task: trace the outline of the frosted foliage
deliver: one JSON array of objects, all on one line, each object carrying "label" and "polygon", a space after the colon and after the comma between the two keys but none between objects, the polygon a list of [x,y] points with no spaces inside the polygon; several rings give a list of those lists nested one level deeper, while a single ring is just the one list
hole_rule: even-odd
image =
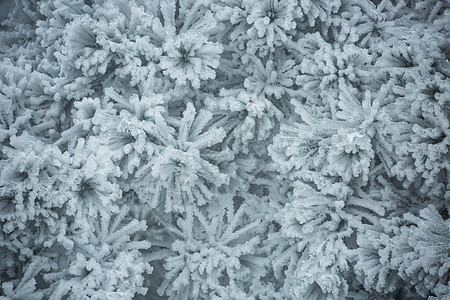
[{"label": "frosted foliage", "polygon": [[18,299],[23,299],[38,300],[43,299],[43,292],[39,291],[36,291],[36,281],[34,277],[43,269],[43,264],[45,266],[46,260],[42,258],[37,256],[31,263],[27,265],[23,273],[23,277],[15,282],[2,282],[2,288],[4,295],[0,297],[1,300]]},{"label": "frosted foliage", "polygon": [[[302,178],[311,180],[321,189],[328,193],[347,193],[348,187],[341,187],[339,192],[335,187],[330,190],[330,185],[340,186],[353,182],[355,186],[367,185],[369,171],[375,156],[372,143],[372,137],[374,133],[374,123],[378,108],[378,99],[371,99],[369,92],[366,94],[362,103],[352,94],[353,90],[344,89],[336,102],[336,109],[328,114],[330,117],[317,117],[307,110],[316,111],[308,106],[293,101],[296,110],[305,122],[299,123],[293,122],[293,125],[282,124],[278,135],[274,138],[273,143],[269,148],[269,152],[273,159],[277,163],[276,168],[282,173],[292,178]],[[337,176],[340,180],[336,181]]]},{"label": "frosted foliage", "polygon": [[50,299],[59,299],[66,295],[70,299],[74,299],[87,297],[95,299],[131,299],[135,293],[146,294],[146,288],[142,287],[144,278],[143,274],[152,270],[149,264],[145,262],[138,250],[149,248],[150,244],[145,241],[130,241],[130,235],[146,228],[145,222],[134,220],[124,225],[123,219],[128,210],[125,206],[121,212],[111,220],[109,216],[99,218],[99,221],[94,222],[84,219],[80,219],[76,221],[78,229],[83,229],[83,234],[76,229],[73,236],[68,236],[74,245],[64,245],[71,250],[66,260],[59,262],[65,265],[64,270],[46,273],[43,278],[50,282]]},{"label": "frosted foliage", "polygon": [[244,80],[244,87],[253,92],[264,95],[268,99],[272,101],[275,106],[283,108],[284,97],[285,98],[298,95],[298,88],[295,82],[296,77],[298,73],[298,67],[296,64],[294,59],[287,59],[278,55],[267,61],[263,60],[255,59],[255,68],[251,71],[252,75]]},{"label": "frosted foliage", "polygon": [[345,204],[344,202],[330,197],[326,197],[315,191],[307,185],[300,185],[295,187],[293,194],[295,198],[291,203],[286,204],[282,213],[283,219],[282,224],[282,232],[285,236],[289,237],[306,239],[310,236],[312,236],[317,232],[323,232],[336,231],[341,223],[341,218],[342,210]]},{"label": "frosted foliage", "polygon": [[348,269],[348,260],[347,247],[341,238],[352,234],[346,227],[346,214],[344,210],[345,202],[329,196],[323,195],[305,184],[298,184],[294,189],[292,202],[286,204],[279,214],[281,219],[281,234],[296,244],[299,259],[295,266],[287,271],[286,275],[290,282],[289,288],[295,298],[318,299],[333,299],[341,297],[347,293],[348,287],[346,280],[343,275]]},{"label": "frosted foliage", "polygon": [[275,45],[278,46],[284,43],[288,40],[287,34],[290,30],[295,29],[296,25],[294,21],[293,21],[296,3],[292,1],[264,0],[266,1],[243,1],[246,8],[249,13],[247,17],[247,23],[251,26],[248,30],[248,34],[264,40],[265,44],[271,48]]},{"label": "frosted foliage", "polygon": [[[136,190],[141,201],[146,202],[155,207],[163,205],[166,212],[175,211],[183,211],[188,203],[195,203],[200,206],[205,204],[217,192],[219,187],[230,182],[230,175],[225,172],[227,163],[233,159],[233,153],[228,149],[212,149],[223,140],[225,133],[223,129],[215,127],[205,128],[212,116],[209,111],[201,111],[197,114],[193,105],[189,102],[176,129],[177,134],[173,136],[166,136],[168,140],[149,163],[141,167],[136,174],[138,180],[131,184]],[[145,182],[145,186],[141,185]]]},{"label": "frosted foliage", "polygon": [[328,161],[327,172],[331,175],[341,175],[343,182],[348,182],[353,178],[361,177],[363,182],[367,182],[368,178],[369,169],[371,161],[374,157],[374,153],[372,149],[371,141],[369,137],[358,132],[338,132],[338,134],[331,136],[331,143],[333,147],[328,154],[327,161]]},{"label": "frosted foliage", "polygon": [[449,44],[450,4],[445,0],[13,0],[0,0],[0,299],[158,299],[289,300],[450,299],[450,80]]},{"label": "frosted foliage", "polygon": [[407,243],[411,250],[406,256],[401,252],[396,251],[394,255],[396,259],[392,261],[396,268],[398,265],[399,275],[404,278],[415,287],[419,294],[426,296],[431,291],[439,297],[443,297],[449,294],[449,290],[448,283],[450,279],[450,260],[448,255],[450,240],[450,223],[448,219],[444,221],[434,206],[430,205],[420,211],[420,216],[418,217],[409,214],[405,214],[405,219],[413,224],[412,226],[405,226],[401,228],[401,234],[398,239],[393,240],[396,243]]},{"label": "frosted foliage", "polygon": [[[434,206],[431,205],[419,211],[419,216],[415,216],[409,213],[405,213],[402,217],[385,224],[383,232],[367,232],[357,239],[362,250],[357,250],[360,259],[356,265],[357,274],[366,276],[364,281],[366,286],[372,286],[379,291],[386,289],[393,291],[399,283],[400,278],[415,288],[418,294],[424,297],[432,293],[438,297],[446,297],[449,293],[448,283],[450,272],[450,260],[448,255],[449,247],[449,224],[448,219],[444,221]],[[375,247],[378,251],[370,250],[366,247]],[[394,228],[400,224],[400,228]]]},{"label": "frosted foliage", "polygon": [[[353,45],[344,45],[342,48],[337,45],[332,45],[324,41],[320,35],[316,34],[310,34],[297,42],[315,50],[314,52],[307,53],[300,63],[300,73],[297,77],[296,82],[300,88],[301,94],[309,103],[320,105],[336,98],[341,90],[340,86],[344,84],[351,85],[357,87],[366,84],[370,81],[370,66],[372,59],[367,50],[359,48]],[[319,99],[323,101],[317,103]]]},{"label": "frosted foliage", "polygon": [[200,88],[200,80],[215,79],[215,70],[219,65],[219,58],[223,48],[217,43],[208,42],[206,37],[190,32],[186,32],[174,38],[170,38],[162,45],[165,53],[160,59],[160,66],[164,73],[181,85],[185,85],[188,79],[194,88]]},{"label": "frosted foliage", "polygon": [[228,90],[222,89],[218,98],[208,98],[204,101],[209,109],[214,109],[221,118],[218,122],[227,132],[230,138],[233,140],[231,144],[233,148],[241,149],[246,153],[252,141],[263,141],[270,137],[271,129],[276,126],[277,122],[281,117],[281,111],[262,95],[236,90]]},{"label": "frosted foliage", "polygon": [[346,248],[340,240],[336,241],[331,240],[323,243],[311,243],[309,248],[304,251],[302,258],[298,263],[298,268],[294,271],[293,283],[291,290],[295,298],[316,299],[338,299],[347,294],[348,286],[342,274],[348,269],[347,262],[341,251]]},{"label": "frosted foliage", "polygon": [[320,0],[300,0],[298,5],[302,8],[302,13],[306,16],[309,26],[314,26],[319,19],[321,22],[328,23],[326,22],[332,13],[336,13],[341,5],[341,1],[337,0],[328,1]]},{"label": "frosted foliage", "polygon": [[2,184],[0,188],[2,214],[1,219],[2,229],[4,233],[10,233],[18,229],[24,230],[31,220],[38,224],[43,222],[42,226],[57,226],[56,221],[58,215],[52,210],[62,206],[65,201],[67,194],[57,192],[61,182],[58,178],[61,174],[61,169],[64,163],[68,163],[68,157],[63,155],[57,147],[47,147],[42,143],[27,134],[17,137],[11,138],[11,148],[3,148],[5,156],[0,166]]},{"label": "frosted foliage", "polygon": [[[68,208],[67,213],[71,215],[76,213],[81,214],[80,208],[85,213],[95,216],[98,213],[119,212],[119,208],[115,202],[121,197],[122,192],[116,182],[115,177],[119,177],[120,172],[107,157],[99,157],[91,152],[96,145],[91,145],[85,146],[81,139],[76,147],[77,153],[71,159],[72,169],[60,187],[66,188],[72,192],[74,196],[66,202]],[[83,202],[81,208],[78,202],[81,198]]]},{"label": "frosted foliage", "polygon": [[242,206],[235,212],[229,206],[221,208],[218,215],[213,214],[209,220],[201,212],[188,208],[185,219],[179,219],[177,223],[178,233],[170,247],[171,254],[164,259],[164,266],[168,271],[164,281],[159,290],[160,294],[164,293],[185,299],[197,298],[236,299],[243,299],[250,296],[245,287],[252,281],[265,274],[264,264],[266,260],[256,252],[261,242],[258,235],[261,231],[261,222],[257,220],[244,222],[240,221],[248,219],[248,207]]},{"label": "frosted foliage", "polygon": [[[163,100],[161,96],[157,94],[146,96],[139,98],[135,93],[127,97],[116,92],[114,89],[108,88],[105,92],[105,97],[98,102],[110,102],[102,109],[90,108],[92,117],[86,121],[89,128],[93,125],[92,131],[102,133],[97,141],[103,146],[103,151],[109,152],[112,159],[120,165],[121,173],[121,177],[128,178],[129,175],[134,173],[138,167],[146,162],[145,157],[152,155],[156,150],[155,148],[162,142],[157,139],[162,139],[163,142],[172,131],[165,132],[168,128],[161,115],[166,111],[162,104]],[[85,98],[80,104],[78,112],[79,114],[83,108],[82,104],[88,102],[90,98]],[[150,136],[156,137],[151,139]]]},{"label": "frosted foliage", "polygon": [[[432,79],[416,85],[410,84],[403,88],[399,88],[395,91],[400,94],[403,101],[399,107],[392,111],[393,105],[387,106],[384,113],[390,116],[390,120],[386,125],[396,123],[400,125],[397,130],[385,134],[386,140],[391,146],[395,143],[396,147],[391,150],[397,158],[391,169],[392,173],[403,182],[405,186],[415,185],[421,193],[425,193],[431,196],[437,195],[442,196],[448,188],[449,164],[448,156],[450,143],[448,134],[449,130],[449,98],[445,96],[448,92],[448,81],[443,81],[439,75]],[[415,91],[412,95],[409,90]]]}]

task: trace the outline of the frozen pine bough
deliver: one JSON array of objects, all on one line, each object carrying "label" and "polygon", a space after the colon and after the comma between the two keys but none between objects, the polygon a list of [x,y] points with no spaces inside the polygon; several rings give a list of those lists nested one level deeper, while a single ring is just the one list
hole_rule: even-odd
[{"label": "frozen pine bough", "polygon": [[0,299],[221,299],[225,300],[320,299],[450,299],[450,80],[449,44],[450,2],[443,0],[166,0],[0,0],[0,271]]}]

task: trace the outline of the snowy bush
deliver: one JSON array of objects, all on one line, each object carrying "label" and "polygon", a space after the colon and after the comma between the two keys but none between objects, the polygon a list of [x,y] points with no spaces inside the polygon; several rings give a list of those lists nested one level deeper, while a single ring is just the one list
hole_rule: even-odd
[{"label": "snowy bush", "polygon": [[0,0],[0,299],[250,299],[259,300],[282,299],[450,299],[450,68],[449,55],[450,3],[443,0],[19,0]]}]

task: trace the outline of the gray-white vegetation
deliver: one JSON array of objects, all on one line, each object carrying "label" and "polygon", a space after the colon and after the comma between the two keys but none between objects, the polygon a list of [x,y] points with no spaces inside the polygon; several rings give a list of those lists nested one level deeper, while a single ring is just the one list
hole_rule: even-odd
[{"label": "gray-white vegetation", "polygon": [[69,0],[4,0],[0,2],[0,160],[0,299],[222,299],[226,300],[333,299],[450,299],[450,61],[450,2],[446,0]]}]

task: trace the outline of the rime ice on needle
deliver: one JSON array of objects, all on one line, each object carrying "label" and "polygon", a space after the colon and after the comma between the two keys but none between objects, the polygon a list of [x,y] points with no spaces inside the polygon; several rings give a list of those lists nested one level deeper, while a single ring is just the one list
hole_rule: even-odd
[{"label": "rime ice on needle", "polygon": [[97,0],[15,0],[8,17],[0,24],[0,299],[255,299],[431,299],[449,299],[450,102],[449,24],[450,10],[447,0]]}]

